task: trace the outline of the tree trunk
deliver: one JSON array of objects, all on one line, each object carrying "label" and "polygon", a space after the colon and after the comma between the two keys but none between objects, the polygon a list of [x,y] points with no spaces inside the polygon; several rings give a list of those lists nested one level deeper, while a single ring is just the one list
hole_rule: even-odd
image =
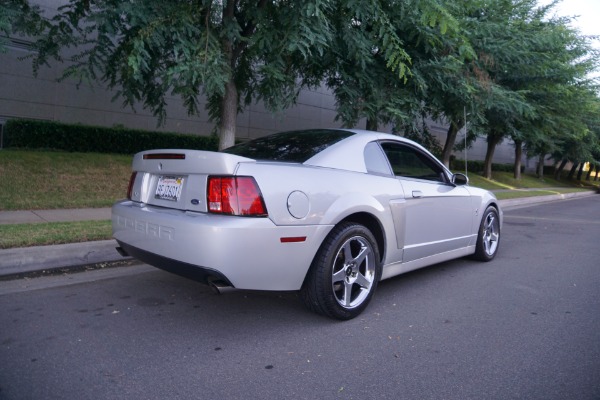
[{"label": "tree trunk", "polygon": [[[235,137],[238,107],[238,92],[234,77],[234,73],[237,59],[242,48],[241,47],[235,48],[233,42],[224,37],[222,40],[223,55],[227,60],[231,70],[228,81],[225,86],[225,92],[221,101],[221,112],[219,124],[219,151],[232,146],[235,144]],[[235,1],[229,1],[222,4],[223,10],[223,26],[235,20]]]},{"label": "tree trunk", "polygon": [[567,159],[563,159],[560,164],[558,168],[555,171],[554,175],[554,179],[559,180],[560,178],[560,176],[565,167],[568,162],[568,160]]},{"label": "tree trunk", "polygon": [[594,181],[597,181],[600,177],[599,178],[600,172],[600,165],[596,165],[596,171]]},{"label": "tree trunk", "polygon": [[520,141],[515,141],[515,153],[514,174],[514,178],[520,181],[521,177],[522,155],[522,142]]},{"label": "tree trunk", "polygon": [[567,177],[568,180],[572,180],[579,164],[580,163],[573,163],[573,164],[569,173]]},{"label": "tree trunk", "polygon": [[235,136],[237,116],[238,100],[238,94],[236,85],[232,78],[226,85],[225,95],[222,100],[221,113],[221,119],[219,133],[219,151],[232,146],[235,144]]},{"label": "tree trunk", "polygon": [[460,119],[455,122],[451,122],[448,129],[445,143],[444,148],[442,152],[441,159],[445,166],[449,168],[450,166],[450,159],[454,146],[458,132],[462,127],[465,123]]},{"label": "tree trunk", "polygon": [[544,170],[545,154],[540,154],[538,158],[537,173],[538,180],[539,179],[543,179],[544,177]]},{"label": "tree trunk", "polygon": [[592,163],[590,163],[587,175],[586,176],[586,181],[590,181],[591,179],[591,175],[595,168],[595,165]]},{"label": "tree trunk", "polygon": [[367,118],[366,123],[366,130],[375,131],[379,130],[378,129],[378,121],[377,119]]},{"label": "tree trunk", "polygon": [[494,152],[497,145],[501,140],[503,136],[497,135],[492,132],[488,134],[488,141],[485,159],[484,164],[484,168],[483,177],[488,179],[492,179],[492,164]]},{"label": "tree trunk", "polygon": [[585,165],[585,162],[581,162],[583,163],[580,163],[578,172],[577,176],[577,180],[580,181],[581,181],[583,173],[583,169]]}]

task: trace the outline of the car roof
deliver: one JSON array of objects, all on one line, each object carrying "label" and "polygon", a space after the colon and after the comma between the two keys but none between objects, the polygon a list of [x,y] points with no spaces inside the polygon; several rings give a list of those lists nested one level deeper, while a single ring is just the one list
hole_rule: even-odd
[{"label": "car roof", "polygon": [[303,165],[308,165],[329,168],[333,168],[366,173],[367,169],[365,162],[364,153],[365,147],[369,142],[390,141],[401,142],[417,148],[432,156],[427,150],[420,145],[408,139],[394,135],[385,133],[356,129],[336,129],[350,132],[354,134],[328,147],[307,160]]},{"label": "car roof", "polygon": [[300,163],[304,165],[367,173],[365,162],[365,147],[372,142],[391,141],[405,143],[431,155],[428,151],[418,144],[408,139],[395,135],[367,130],[336,128],[334,129],[310,129],[281,132],[261,137],[224,150],[222,152],[238,155],[259,162],[273,162]]}]

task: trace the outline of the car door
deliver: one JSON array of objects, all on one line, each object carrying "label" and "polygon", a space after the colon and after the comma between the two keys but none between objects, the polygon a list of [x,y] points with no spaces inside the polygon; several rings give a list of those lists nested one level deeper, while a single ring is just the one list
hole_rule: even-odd
[{"label": "car door", "polygon": [[387,157],[394,174],[401,184],[405,194],[404,200],[391,205],[395,227],[399,240],[399,246],[403,246],[403,263],[408,262],[468,246],[470,240],[472,221],[474,217],[470,195],[466,188],[452,184],[442,165],[421,149],[404,143],[396,142],[382,142],[381,146]]}]

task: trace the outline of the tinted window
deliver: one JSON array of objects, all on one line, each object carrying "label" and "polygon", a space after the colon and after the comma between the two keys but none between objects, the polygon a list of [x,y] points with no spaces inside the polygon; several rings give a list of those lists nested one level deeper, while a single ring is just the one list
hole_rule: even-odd
[{"label": "tinted window", "polygon": [[392,167],[393,173],[397,176],[401,176],[420,179],[445,182],[443,170],[440,166],[419,150],[409,146],[396,143],[389,143],[382,143],[382,147]]},{"label": "tinted window", "polygon": [[225,149],[223,152],[259,160],[295,162],[303,163],[318,153],[332,145],[354,134],[352,132],[337,130],[306,130],[302,131],[296,131],[284,132],[260,138]]}]

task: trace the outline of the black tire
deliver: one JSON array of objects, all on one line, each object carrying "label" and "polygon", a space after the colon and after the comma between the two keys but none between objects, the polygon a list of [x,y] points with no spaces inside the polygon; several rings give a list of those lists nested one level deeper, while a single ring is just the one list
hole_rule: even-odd
[{"label": "black tire", "polygon": [[357,316],[366,308],[374,293],[381,276],[381,261],[376,240],[371,232],[364,225],[348,222],[344,222],[335,227],[326,238],[316,255],[300,292],[300,296],[308,309],[312,311],[335,319],[348,320]]},{"label": "black tire", "polygon": [[485,211],[482,218],[479,229],[476,246],[476,250],[473,256],[473,259],[486,262],[491,260],[496,256],[500,242],[500,222],[498,212],[496,208],[490,205]]}]

